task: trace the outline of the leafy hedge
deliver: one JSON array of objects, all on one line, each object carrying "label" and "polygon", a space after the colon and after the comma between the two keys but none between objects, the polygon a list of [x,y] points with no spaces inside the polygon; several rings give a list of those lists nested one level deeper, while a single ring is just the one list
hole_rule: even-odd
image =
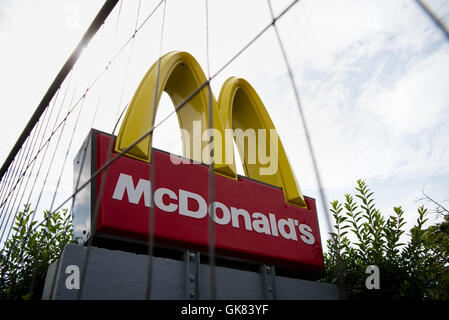
[{"label": "leafy hedge", "polygon": [[32,221],[34,211],[30,210],[30,204],[24,206],[24,210],[18,213],[13,226],[13,235],[6,243],[1,253],[0,260],[1,275],[0,282],[0,299],[41,299],[42,292],[48,267],[52,263],[57,260],[66,244],[73,241],[72,232],[72,223],[71,218],[66,209],[60,212],[58,211],[51,215],[49,211],[44,211],[44,223],[37,225],[38,221]]},{"label": "leafy hedge", "polygon": [[[338,283],[341,289],[340,293],[342,298],[353,299],[448,299],[449,295],[449,215],[445,214],[443,222],[425,229],[424,225],[427,220],[428,210],[422,206],[418,208],[419,216],[415,226],[408,232],[409,240],[405,243],[400,241],[404,239],[405,229],[404,213],[401,207],[393,207],[393,214],[386,218],[375,206],[373,194],[364,181],[358,179],[355,196],[346,193],[344,202],[335,201],[331,202],[331,212],[333,216],[335,233],[331,233],[331,240],[327,244],[328,251],[325,255],[326,276],[324,281]],[[369,275],[365,272],[368,265],[377,265],[380,272],[380,290],[368,290],[364,282]]]},{"label": "leafy hedge", "polygon": [[[330,234],[333,241],[328,241],[325,256],[326,277],[321,281],[339,283],[341,297],[348,299],[449,299],[449,213],[445,208],[444,222],[425,228],[428,212],[423,206],[418,208],[419,216],[415,225],[408,233],[408,242],[401,242],[406,234],[405,227],[404,213],[401,207],[394,207],[391,215],[387,219],[375,206],[373,195],[364,181],[358,179],[355,196],[346,193],[344,202],[335,201],[331,202],[331,211],[335,224],[335,233]],[[66,244],[75,241],[72,235],[72,220],[66,209],[51,215],[48,211],[44,212],[44,223],[38,226],[36,221],[32,221],[33,212],[29,205],[25,205],[24,210],[17,215],[13,228],[14,234],[6,243],[0,255],[0,299],[40,299],[48,266],[57,260]],[[380,271],[380,289],[367,290],[365,280],[369,276],[365,271],[368,265],[377,265]]]}]

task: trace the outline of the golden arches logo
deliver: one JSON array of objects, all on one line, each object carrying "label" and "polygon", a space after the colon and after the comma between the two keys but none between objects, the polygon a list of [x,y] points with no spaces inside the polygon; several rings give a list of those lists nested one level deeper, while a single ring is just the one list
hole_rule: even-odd
[{"label": "golden arches logo", "polygon": [[[286,201],[291,204],[302,207],[307,207],[302,194],[283,147],[276,132],[272,121],[262,101],[251,85],[242,78],[231,77],[224,82],[217,101],[213,94],[209,95],[207,86],[202,89],[187,102],[183,107],[178,109],[177,115],[182,135],[183,154],[195,161],[202,162],[201,156],[194,150],[195,144],[190,140],[196,138],[194,132],[194,123],[200,123],[203,131],[209,129],[209,102],[213,110],[213,126],[220,134],[218,138],[214,137],[213,146],[214,167],[216,173],[233,179],[237,178],[234,155],[225,152],[226,143],[225,139],[227,130],[245,130],[250,129],[264,131],[267,137],[265,151],[277,146],[277,170],[268,174],[261,174],[261,169],[264,165],[258,160],[254,163],[250,161],[248,153],[245,153],[244,139],[234,139],[240,154],[245,174],[249,178],[282,188]],[[196,90],[207,81],[206,77],[199,63],[189,54],[185,52],[170,52],[160,58],[160,63],[155,62],[145,75],[134,95],[121,126],[116,141],[115,150],[119,152],[125,149],[145,133],[154,125],[155,117],[160,98],[163,92],[167,93],[175,106],[179,105],[188,98]],[[151,137],[147,136],[126,153],[129,156],[150,163]],[[207,147],[210,142],[200,139],[201,147]],[[227,157],[231,161],[223,161],[223,157]],[[256,149],[262,146],[256,145]]]}]

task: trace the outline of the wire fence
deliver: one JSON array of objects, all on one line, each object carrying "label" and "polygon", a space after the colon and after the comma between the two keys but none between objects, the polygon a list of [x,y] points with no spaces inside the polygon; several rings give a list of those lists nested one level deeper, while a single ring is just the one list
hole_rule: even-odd
[{"label": "wire fence", "polygon": [[[17,231],[13,229],[15,220],[25,204],[32,204],[33,212],[31,220],[36,222],[26,236],[47,222],[52,215],[65,208],[72,212],[76,197],[96,179],[100,179],[100,190],[92,213],[94,225],[97,220],[99,205],[110,165],[148,136],[152,139],[155,131],[204,89],[212,96],[211,82],[260,38],[270,30],[274,31],[283,60],[285,64],[298,111],[298,116],[303,126],[309,154],[311,158],[323,208],[328,212],[327,200],[308,127],[308,123],[302,108],[298,86],[277,24],[299,1],[293,1],[276,15],[269,0],[268,5],[269,23],[253,36],[231,57],[212,74],[210,66],[209,9],[207,0],[203,3],[205,11],[201,14],[205,20],[205,48],[207,79],[158,123],[154,117],[151,128],[125,149],[112,156],[113,147],[111,139],[106,163],[81,183],[80,174],[73,178],[70,166],[82,141],[87,135],[91,128],[113,128],[105,131],[115,135],[136,85],[136,81],[140,81],[141,75],[137,69],[145,71],[149,61],[158,59],[163,54],[166,18],[171,14],[167,6],[168,0],[152,2],[129,2],[114,0],[107,0],[102,7],[80,42],[51,85],[0,170],[0,245],[5,256],[4,245]],[[209,218],[208,231],[211,299],[216,298],[215,273],[215,240],[214,223]],[[154,206],[150,205],[148,251],[149,261],[146,297],[151,298],[152,260],[154,249]],[[214,163],[211,157],[208,185],[209,203],[214,203]],[[92,236],[87,240],[87,253],[84,262],[84,270],[89,260],[92,241]],[[213,129],[213,109],[209,98],[208,127]],[[447,33],[445,27],[431,11],[427,10],[432,19]],[[151,52],[146,59],[141,59],[141,52],[149,49],[143,45],[151,46]],[[83,272],[78,298],[82,297],[83,282],[86,276]],[[326,228],[331,232],[333,227],[326,213]],[[156,91],[158,92],[160,60],[158,60]],[[150,179],[155,179],[154,166],[151,166]],[[113,114],[115,108],[114,117],[104,117],[105,113]],[[49,214],[44,218],[43,210],[48,210]],[[135,74],[130,82],[131,69]],[[30,291],[34,285],[34,278],[30,285]]]}]

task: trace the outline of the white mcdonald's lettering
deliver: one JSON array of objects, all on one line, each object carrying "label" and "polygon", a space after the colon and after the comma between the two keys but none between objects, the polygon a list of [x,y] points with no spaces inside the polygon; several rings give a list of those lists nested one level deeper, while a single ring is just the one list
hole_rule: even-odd
[{"label": "white mcdonald's lettering", "polygon": [[[204,218],[207,214],[207,206],[205,200],[199,195],[198,194],[187,191],[180,189],[179,192],[180,198],[179,202],[180,206],[179,210],[179,214],[182,215],[188,216],[194,218],[199,218],[197,219]],[[195,211],[189,209],[189,199],[191,199],[195,200],[198,204],[198,209]]]},{"label": "white mcdonald's lettering", "polygon": [[[282,219],[276,219],[276,215],[272,213],[267,215],[259,212],[255,212],[251,214],[246,210],[241,208],[230,207],[216,200],[208,206],[205,199],[200,195],[196,193],[181,189],[178,190],[178,194],[172,190],[167,188],[159,188],[154,191],[154,202],[157,207],[163,211],[170,213],[178,210],[179,215],[197,219],[205,218],[208,212],[215,223],[222,225],[226,225],[230,223],[235,229],[240,229],[240,221],[247,231],[253,231],[277,237],[281,236],[286,239],[291,240],[298,241],[298,234],[303,243],[310,245],[315,244],[315,239],[312,228],[305,224],[299,224],[298,220],[292,218]],[[140,179],[135,187],[132,176],[122,173],[120,173],[112,198],[116,200],[122,200],[126,191],[129,202],[133,204],[138,205],[142,197],[144,198],[144,204],[147,208],[151,206],[151,180]],[[196,205],[192,205],[195,201]]]},{"label": "white mcdonald's lettering", "polygon": [[129,203],[138,204],[143,193],[144,197],[145,206],[149,207],[151,202],[151,197],[150,193],[151,187],[151,182],[148,180],[140,179],[135,189],[131,175],[120,174],[113,196],[114,199],[122,199],[125,191],[127,191]]}]

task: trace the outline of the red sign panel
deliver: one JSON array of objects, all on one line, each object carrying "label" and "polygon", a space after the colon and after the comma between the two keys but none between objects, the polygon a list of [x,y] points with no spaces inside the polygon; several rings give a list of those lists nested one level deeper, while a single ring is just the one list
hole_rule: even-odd
[{"label": "red sign panel", "polygon": [[[322,273],[324,267],[315,200],[311,198],[305,198],[308,210],[286,203],[281,189],[242,177],[235,180],[215,174],[215,197],[213,205],[208,203],[208,167],[200,164],[174,164],[170,155],[160,151],[155,151],[153,161],[155,178],[150,182],[150,164],[126,157],[121,157],[109,167],[104,191],[100,203],[96,232],[147,241],[149,233],[149,218],[151,201],[153,196],[155,220],[154,231],[154,241],[160,244],[206,251],[208,247],[208,224],[215,210],[214,224],[215,228],[215,250],[217,254],[284,266],[318,274]],[[99,133],[96,137],[96,169],[100,168],[107,160],[107,153],[111,137]],[[151,185],[155,194],[149,194]],[[97,195],[100,187],[97,182]]]}]

